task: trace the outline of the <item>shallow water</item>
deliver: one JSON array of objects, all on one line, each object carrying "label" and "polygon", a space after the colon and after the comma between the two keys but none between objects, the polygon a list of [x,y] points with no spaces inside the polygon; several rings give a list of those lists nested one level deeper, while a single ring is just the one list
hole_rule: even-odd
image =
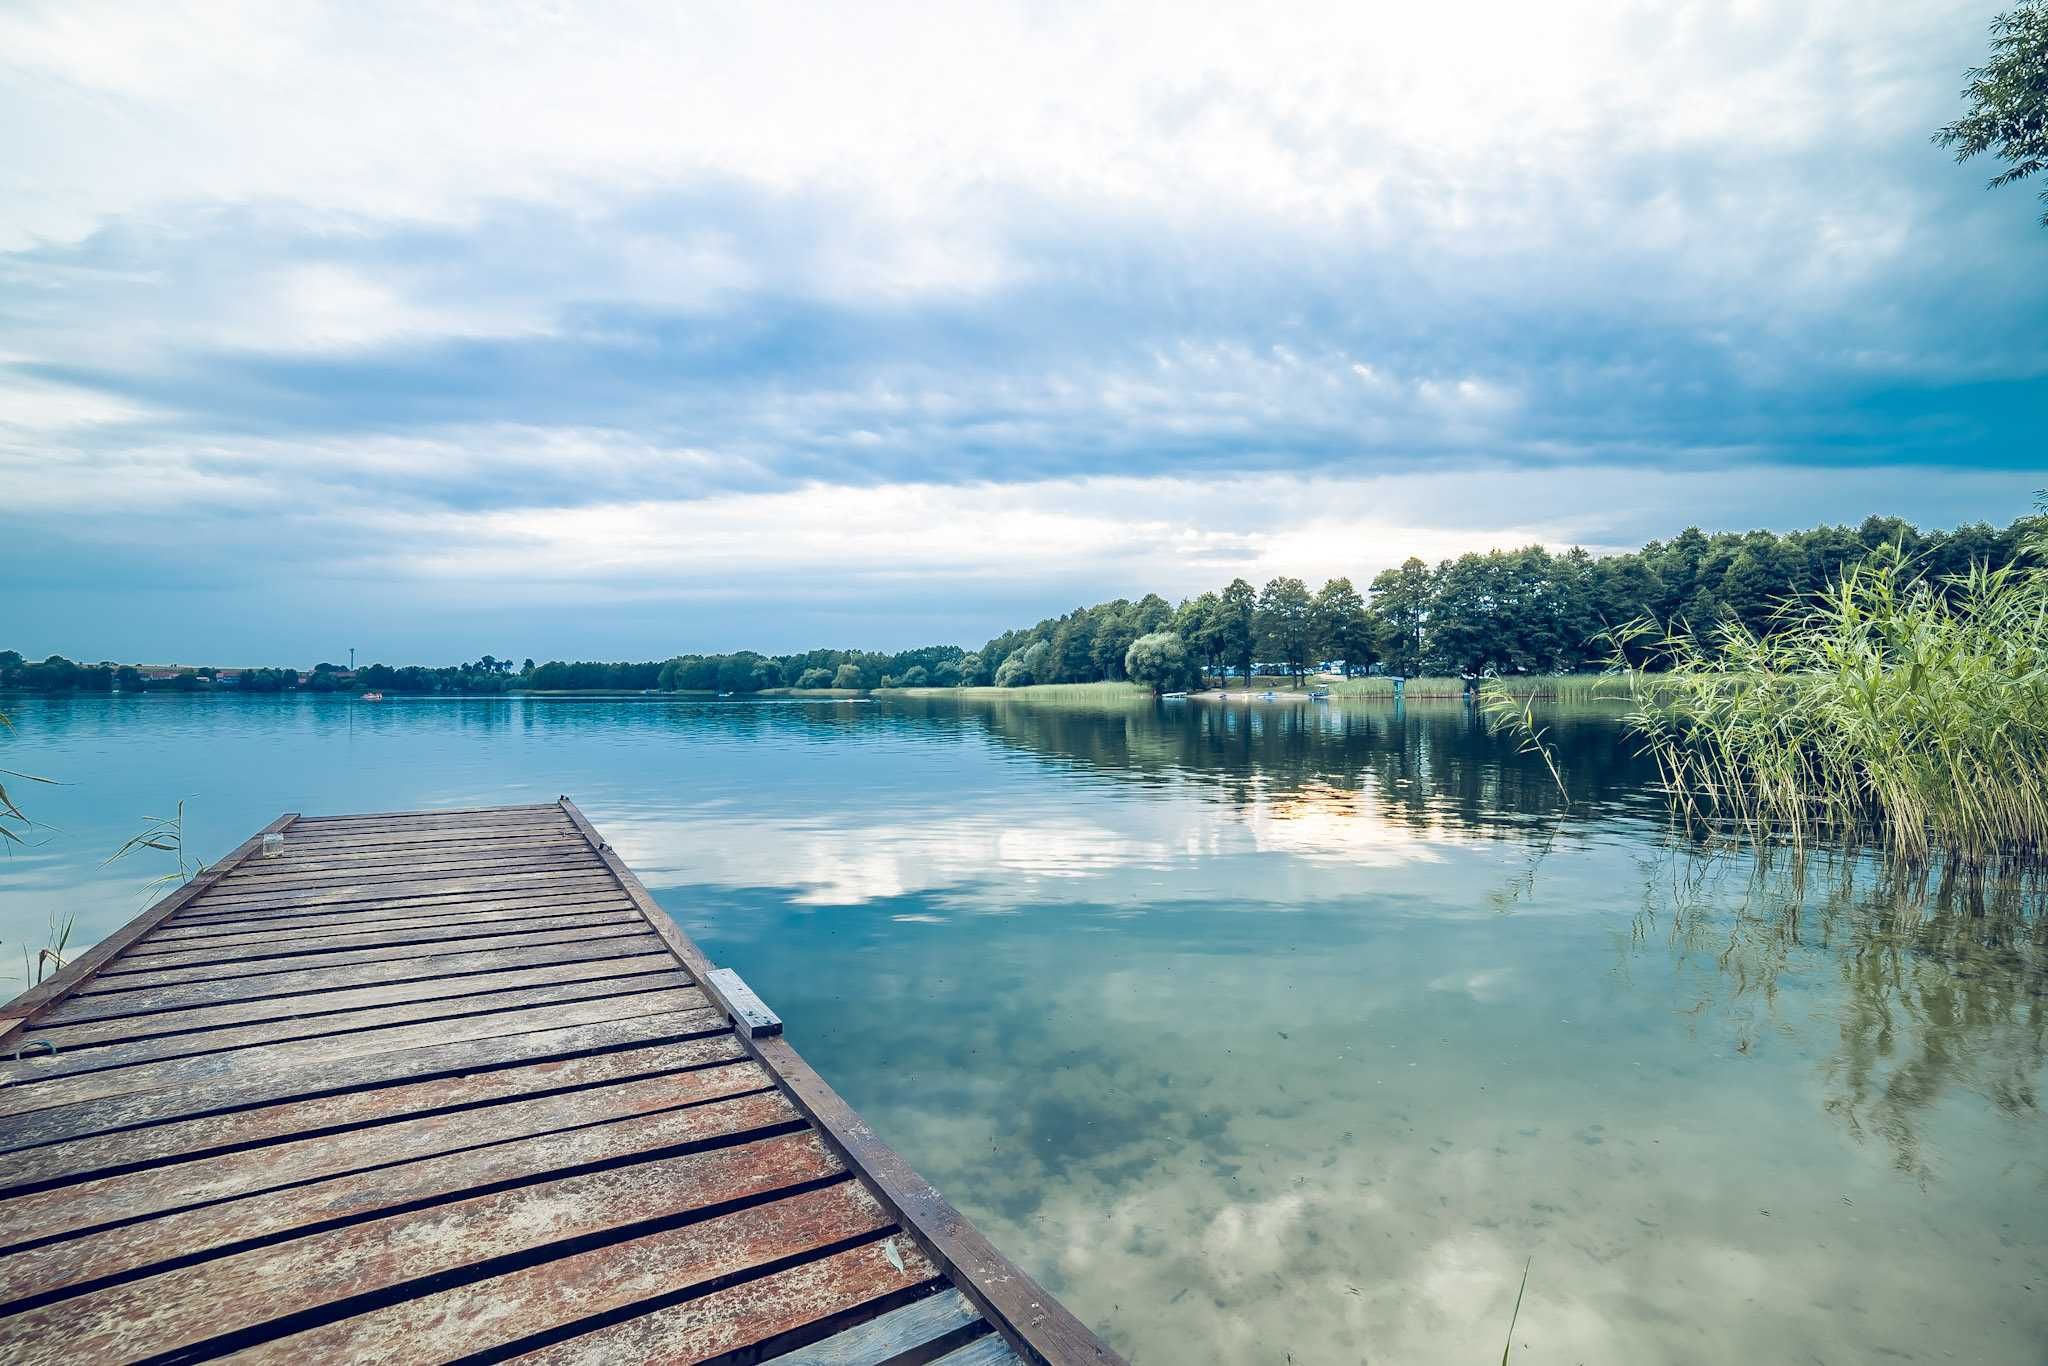
[{"label": "shallow water", "polygon": [[1674,843],[1612,716],[1564,709],[1548,718],[1573,798],[1459,705],[1173,703],[1119,710],[906,699],[873,704],[120,698],[9,701],[0,764],[64,780],[17,790],[45,825],[35,846],[0,862],[0,962],[75,910],[74,950],[133,916],[161,862],[98,865],[144,818],[185,797],[190,848],[212,859],[277,814],[575,798],[689,931],[783,1014],[793,1040],[891,1143],[1136,1364],[1496,1360],[1526,1264],[1514,1362],[2040,1362],[2048,1340],[2048,971],[2041,898],[2009,883],[1917,882],[1865,865],[1795,868],[1702,858]]}]

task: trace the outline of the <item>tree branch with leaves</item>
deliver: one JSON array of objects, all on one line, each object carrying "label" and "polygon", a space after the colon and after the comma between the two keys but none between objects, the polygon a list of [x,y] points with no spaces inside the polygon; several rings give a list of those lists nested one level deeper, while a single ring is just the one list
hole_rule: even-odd
[{"label": "tree branch with leaves", "polygon": [[[1962,97],[1971,106],[1966,116],[1933,134],[1936,145],[1953,148],[1958,164],[1988,151],[2007,164],[2005,169],[1990,179],[1986,188],[1994,189],[2017,182],[2048,168],[2048,0],[2024,0],[2014,8],[1991,20],[1991,58],[1985,66],[1967,69]],[[2048,206],[2048,186],[2038,196]],[[2039,221],[2048,228],[2048,208]]]}]

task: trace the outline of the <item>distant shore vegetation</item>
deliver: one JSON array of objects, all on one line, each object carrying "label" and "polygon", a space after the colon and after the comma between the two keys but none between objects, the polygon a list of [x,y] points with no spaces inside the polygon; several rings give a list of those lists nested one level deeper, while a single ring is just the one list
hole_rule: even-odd
[{"label": "distant shore vegetation", "polygon": [[1096,604],[999,634],[975,650],[940,644],[895,652],[829,648],[778,655],[744,651],[635,662],[481,659],[449,667],[317,664],[313,669],[94,663],[0,651],[0,689],[34,693],[174,692],[442,694],[834,691],[1130,683],[1166,692],[1227,678],[1240,688],[1261,677],[1302,683],[1314,674],[1336,675],[1339,693],[1391,688],[1379,675],[1456,679],[1466,675],[1542,678],[1600,670],[1616,664],[1614,629],[1629,623],[1623,662],[1636,669],[1665,669],[1684,657],[1656,644],[1667,636],[1767,635],[1787,602],[1806,601],[1873,556],[1891,557],[1903,581],[1938,586],[2027,558],[2027,534],[2039,518],[1926,533],[1900,519],[1872,517],[1857,527],[1823,526],[1804,531],[1707,534],[1695,528],[1628,553],[1597,557],[1578,547],[1559,554],[1538,546],[1463,555],[1431,566],[1415,558],[1375,576],[1362,592],[1343,576],[1312,590],[1303,580],[1280,576],[1257,588],[1242,578],[1174,605],[1156,594]]}]

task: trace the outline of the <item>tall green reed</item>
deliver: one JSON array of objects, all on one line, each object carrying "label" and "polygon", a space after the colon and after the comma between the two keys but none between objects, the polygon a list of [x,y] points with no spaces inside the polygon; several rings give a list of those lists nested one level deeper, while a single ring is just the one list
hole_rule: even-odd
[{"label": "tall green reed", "polygon": [[[1706,639],[1679,631],[1647,645],[1655,631],[1640,623],[1609,633],[1620,675],[1633,702],[1629,722],[1653,757],[1676,810],[1692,824],[1738,832],[1756,844],[1783,839],[1800,846],[1824,839],[1874,843],[1912,861],[1942,854],[1976,861],[2048,851],[2048,535],[2037,529],[2017,562],[1930,583],[1896,547],[1847,568],[1826,591],[1785,604],[1762,632],[1727,622]],[[1628,665],[1630,646],[1658,672]]]}]

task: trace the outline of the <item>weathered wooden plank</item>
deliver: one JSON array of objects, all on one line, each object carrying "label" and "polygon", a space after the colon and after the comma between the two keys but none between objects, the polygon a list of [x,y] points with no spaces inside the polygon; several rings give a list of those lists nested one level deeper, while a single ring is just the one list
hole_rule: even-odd
[{"label": "weathered wooden plank", "polygon": [[224,859],[202,871],[189,882],[167,893],[133,920],[80,955],[47,980],[21,993],[0,1012],[0,1050],[11,1054],[21,1044],[23,1021],[72,995],[107,963],[164,921],[210,890],[214,883],[260,849],[263,835],[287,830],[298,817],[288,812],[237,848]]},{"label": "weathered wooden plank", "polygon": [[[27,1309],[0,1317],[0,1360],[32,1359],[55,1334],[67,1355],[244,1353],[395,1356],[534,1351],[546,1357],[777,1355],[797,1346],[823,1364],[859,1348],[967,1365],[1118,1362],[877,1140],[772,1029],[772,1013],[680,931],[566,798],[554,806],[294,822],[284,854],[211,879],[35,1022],[61,1050],[56,1059],[0,1067],[0,1244],[0,1303]],[[642,1170],[800,1142],[825,1166],[806,1176],[661,1214]],[[774,1121],[661,1146],[641,1126],[749,1105],[773,1105]],[[837,1225],[795,1216],[830,1192],[866,1207],[865,1221]],[[964,1281],[940,1327],[908,1310],[939,1316],[941,1277]],[[577,1207],[608,1200],[613,1217],[577,1223]],[[504,1252],[445,1214],[512,1240]]]},{"label": "weathered wooden plank", "polygon": [[411,813],[359,813],[325,816],[305,816],[303,823],[308,829],[326,832],[393,826],[414,829],[472,825],[499,829],[560,819],[562,812],[558,802],[528,809],[504,807],[478,808],[473,810]]},{"label": "weathered wooden plank", "polygon": [[175,917],[155,934],[169,936],[201,935],[230,931],[250,932],[272,928],[311,928],[327,925],[369,924],[439,914],[473,908],[480,911],[554,905],[611,905],[624,895],[608,877],[587,887],[550,888],[544,891],[483,898],[462,894],[447,897],[405,898],[360,906],[311,909],[278,908],[197,913]]},{"label": "weathered wooden plank", "polygon": [[485,839],[495,835],[543,835],[559,833],[562,827],[559,820],[537,819],[497,823],[473,820],[434,822],[399,821],[345,828],[310,824],[303,825],[298,832],[301,842],[339,846],[370,847],[385,843],[424,840]]},{"label": "weathered wooden plank", "polygon": [[122,1129],[365,1088],[644,1044],[726,1033],[727,1025],[719,1011],[676,1012],[445,1044],[265,1073],[213,1087],[128,1096],[0,1118],[0,1153]]},{"label": "weathered wooden plank", "polygon": [[329,887],[433,879],[437,880],[544,870],[587,869],[592,861],[586,855],[544,851],[501,851],[442,861],[425,861],[326,868],[258,870],[246,866],[218,883],[212,894],[224,898],[280,891],[320,891]]},{"label": "weathered wooden plank", "polygon": [[717,968],[709,976],[709,984],[715,986],[729,1008],[736,1028],[748,1038],[782,1033],[782,1020],[768,1007],[733,969]]},{"label": "weathered wooden plank", "polygon": [[[674,1032],[635,1021],[491,1042],[499,1056],[482,1058],[480,1045],[459,1045],[455,1064],[489,1069],[448,1074],[449,1049],[424,1066],[420,1053],[401,1055],[391,1078],[378,1078],[364,1089],[296,1095],[280,1103],[150,1123],[153,1116],[118,1115],[142,1125],[15,1150],[0,1165],[0,1192],[14,1192],[165,1163],[190,1161],[231,1150],[263,1147],[307,1136],[390,1123],[434,1113],[481,1110],[477,1122],[493,1124],[488,1108],[524,1097],[553,1094],[745,1060],[739,1041],[728,1033],[562,1057],[548,1056],[549,1049],[566,1041],[588,1043],[596,1034],[652,1036]],[[522,1046],[539,1059],[504,1063],[510,1046]],[[414,1066],[420,1066],[425,1079],[410,1080]]]},{"label": "weathered wooden plank", "polygon": [[999,1334],[990,1334],[944,1355],[933,1362],[931,1366],[1023,1366],[1023,1360]]},{"label": "weathered wooden plank", "polygon": [[701,1010],[705,1003],[703,992],[696,988],[607,997],[502,1014],[461,1017],[247,1047],[227,1052],[138,1064],[40,1080],[18,1080],[0,1091],[0,1116],[150,1091],[194,1088],[216,1083],[245,1081],[253,1075],[291,1070],[294,1064],[311,1061],[331,1062],[439,1043],[457,1042],[666,1013]]},{"label": "weathered wooden plank", "polygon": [[387,912],[315,915],[307,919],[245,920],[209,925],[165,925],[139,944],[130,952],[143,955],[223,944],[289,942],[351,934],[374,934],[386,928],[401,930],[458,924],[507,922],[559,914],[590,913],[633,908],[622,894],[568,895],[534,899],[534,903],[474,902]]},{"label": "weathered wooden plank", "polygon": [[[294,836],[289,836],[276,854],[265,854],[260,861],[261,866],[276,867],[307,861],[367,859],[377,861],[407,857],[409,846],[364,841],[356,837],[322,835],[302,824]],[[436,854],[529,845],[574,846],[580,839],[566,819],[560,828],[528,832],[500,832],[469,838],[434,833],[427,837],[424,847]]]},{"label": "weathered wooden plank", "polygon": [[354,848],[326,850],[302,845],[291,854],[249,859],[236,870],[229,884],[267,879],[296,879],[340,872],[376,873],[397,870],[513,860],[580,859],[588,857],[588,850],[577,845],[573,830],[541,839],[520,839],[377,849]]},{"label": "weathered wooden plank", "polygon": [[[748,1051],[765,1065],[795,1102],[954,1281],[1027,1360],[1124,1366],[1122,1359],[1104,1345],[1060,1303],[1006,1257],[878,1136],[781,1036],[746,1039]],[[670,920],[637,877],[602,839],[574,804],[564,798],[561,805],[671,950],[729,1016],[732,1012],[709,979],[715,968],[696,945]]]},{"label": "weathered wooden plank", "polygon": [[496,804],[459,807],[441,807],[349,813],[304,817],[304,822],[311,826],[331,827],[366,821],[383,821],[401,818],[427,821],[461,815],[511,818],[528,813],[550,814],[560,810],[560,799],[545,802]]},{"label": "weathered wooden plank", "polygon": [[594,874],[588,867],[571,866],[524,871],[512,871],[459,878],[418,878],[400,881],[361,880],[337,884],[309,892],[253,891],[244,895],[217,888],[208,894],[203,904],[210,910],[251,909],[260,906],[315,906],[367,900],[390,900],[410,895],[429,894],[440,896],[526,890],[566,881],[587,882]]},{"label": "weathered wooden plank", "polygon": [[277,852],[264,855],[263,864],[275,864],[309,852],[343,855],[404,847],[408,843],[436,846],[464,844],[483,845],[495,842],[553,840],[569,833],[566,819],[548,822],[480,829],[400,825],[371,831],[335,831],[302,822],[291,831]]},{"label": "weathered wooden plank", "polygon": [[[416,1179],[428,1168],[447,1167],[436,1189],[449,1203],[334,1227],[82,1293],[0,1321],[0,1354],[13,1362],[129,1360],[176,1351],[336,1303],[559,1243],[829,1178],[843,1169],[813,1135],[798,1132],[749,1143],[595,1170],[455,1199],[478,1185],[456,1169],[489,1156],[508,1157],[515,1144],[323,1183],[316,1188],[335,1199],[331,1209],[370,1214],[393,1203],[371,1178]],[[762,1095],[521,1143],[651,1156],[664,1150],[662,1123],[669,1132],[768,1112],[777,1097]],[[16,1261],[106,1246],[113,1265],[148,1266],[151,1246],[142,1236],[75,1239],[0,1260],[0,1285],[79,1284],[62,1258],[44,1258],[43,1276],[17,1281]],[[235,1203],[271,1227],[284,1192]],[[140,1225],[158,1236],[172,1223],[203,1222],[223,1207],[207,1207]],[[207,1234],[180,1227],[175,1241],[157,1246],[185,1250]],[[224,1226],[216,1250],[247,1242],[247,1230]],[[526,1164],[509,1172],[516,1179],[559,1168],[559,1160],[555,1168]],[[329,1219],[347,1216],[307,1209]]]},{"label": "weathered wooden plank", "polygon": [[513,1359],[523,1363],[572,1363],[646,1361],[701,1362],[825,1321],[880,1298],[909,1290],[936,1277],[938,1270],[919,1248],[900,1236],[894,1240],[902,1269],[889,1260],[882,1239],[569,1338]]},{"label": "weathered wooden plank", "polygon": [[[145,1062],[211,1054],[284,1041],[358,1033],[389,1026],[509,1012],[590,1000],[620,1000],[642,992],[682,990],[692,985],[686,973],[672,969],[633,976],[561,981],[479,995],[447,996],[370,1009],[299,1017],[111,1043],[62,1046],[56,1033],[38,1032],[37,1038],[59,1046],[54,1054],[36,1054],[17,1059],[0,1059],[0,1085],[70,1075]],[[695,998],[708,1005],[700,991]]]},{"label": "weathered wooden plank", "polygon": [[188,950],[141,959],[131,956],[109,966],[94,980],[94,994],[195,980],[211,980],[406,958],[426,958],[448,953],[577,941],[613,933],[642,933],[645,921],[634,911],[559,916],[535,923],[478,927],[471,931],[443,928],[392,935],[365,943],[320,943],[270,948],[243,946],[236,950]]},{"label": "weathered wooden plank", "polygon": [[209,954],[224,958],[259,952],[277,956],[321,952],[368,945],[470,938],[497,933],[560,927],[625,915],[636,921],[640,918],[628,902],[605,907],[563,906],[439,916],[358,927],[317,927],[303,930],[251,931],[198,939],[162,939],[163,930],[138,945],[120,960],[119,967],[142,963],[155,967],[176,965],[182,961],[203,961],[192,955]]},{"label": "weathered wooden plank", "polygon": [[774,1083],[756,1063],[742,1062],[506,1101],[484,1110],[446,1111],[273,1144],[255,1152],[233,1152],[65,1185],[0,1201],[0,1248],[118,1224],[125,1225],[178,1210],[430,1157],[770,1090]]},{"label": "weathered wooden plank", "polygon": [[[654,936],[639,934],[586,941],[474,953],[438,955],[428,968],[420,962],[375,963],[220,981],[182,984],[79,998],[50,1013],[53,1022],[71,1022],[303,993],[313,993],[435,978],[447,978],[550,964],[624,957],[636,951],[657,952],[661,946]],[[462,990],[460,983],[451,981],[449,991]]]},{"label": "weathered wooden plank", "polygon": [[430,851],[448,847],[474,846],[500,841],[549,841],[561,838],[564,832],[559,827],[523,831],[433,830],[399,832],[384,834],[321,834],[296,828],[294,837],[288,837],[282,852],[269,858],[269,862],[289,861],[296,853],[302,856],[398,855],[410,851]]},{"label": "weathered wooden plank", "polygon": [[388,829],[420,830],[472,827],[489,830],[508,830],[536,824],[545,825],[559,821],[561,814],[558,804],[549,804],[530,808],[489,807],[431,812],[364,813],[332,816],[306,816],[301,823],[308,832],[339,833]]},{"label": "weathered wooden plank", "polygon": [[559,804],[549,803],[527,807],[495,806],[435,811],[354,813],[304,817],[308,828],[329,831],[399,826],[411,829],[421,829],[449,825],[475,825],[496,828],[508,828],[535,822],[544,823],[560,817]]},{"label": "weathered wooden plank", "polygon": [[301,882],[347,874],[389,876],[404,871],[442,871],[471,865],[500,863],[515,859],[538,862],[553,859],[583,862],[589,852],[571,838],[544,841],[517,841],[488,846],[435,847],[425,851],[393,851],[324,855],[302,849],[296,856],[254,859],[239,869],[223,886],[244,886],[261,882]]},{"label": "weathered wooden plank", "polygon": [[[393,890],[354,892],[328,902],[288,894],[266,897],[246,902],[209,902],[193,911],[192,919],[226,920],[242,915],[284,911],[308,916],[326,911],[341,912],[381,909],[422,900],[436,904],[487,899],[504,899],[546,893],[601,892],[613,890],[613,886],[596,873],[576,870],[534,878],[518,875],[502,879],[485,879],[492,885],[478,886],[424,883],[392,884]],[[438,888],[426,891],[416,890],[422,886]]]},{"label": "weathered wooden plank", "polygon": [[259,1362],[343,1360],[370,1361],[415,1357],[449,1360],[494,1349],[649,1300],[684,1295],[711,1282],[885,1228],[889,1218],[858,1183],[843,1181],[695,1223],[670,1228],[385,1307],[245,1350],[241,1359]]},{"label": "weathered wooden plank", "polygon": [[774,1359],[776,1366],[881,1366],[953,1335],[963,1334],[984,1323],[980,1312],[956,1289],[948,1288]]},{"label": "weathered wooden plank", "polygon": [[649,977],[674,974],[677,986],[693,984],[666,954],[639,954],[620,959],[601,959],[445,979],[433,979],[339,991],[280,997],[61,1025],[37,1024],[35,1038],[49,1041],[61,1054],[73,1049],[274,1021],[307,1019],[324,1028],[320,1018],[394,1006],[442,1001],[461,1002],[503,991],[602,980],[625,990],[639,990]]}]

